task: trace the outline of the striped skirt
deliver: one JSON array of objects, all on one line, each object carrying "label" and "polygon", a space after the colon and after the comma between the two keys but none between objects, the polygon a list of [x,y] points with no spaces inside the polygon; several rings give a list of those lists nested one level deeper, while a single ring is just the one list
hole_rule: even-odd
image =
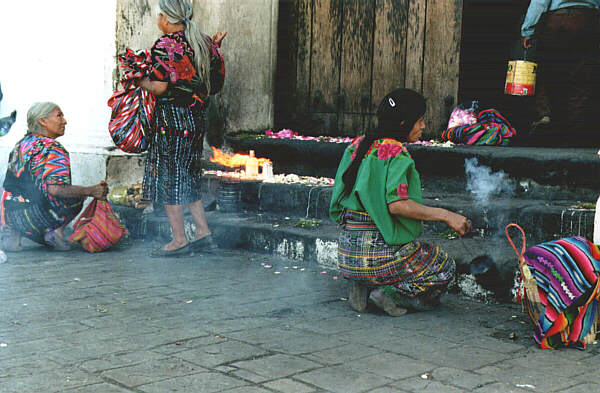
[{"label": "striped skirt", "polygon": [[72,221],[82,210],[83,204],[83,200],[66,199],[62,200],[63,203],[61,207],[52,206],[48,203],[37,203],[26,201],[19,199],[11,199],[2,189],[2,220],[9,228],[23,236],[28,238],[40,244],[45,244],[44,236],[46,233],[54,230]]},{"label": "striped skirt", "polygon": [[447,253],[441,250],[438,246],[418,241],[414,241],[401,246],[388,245],[370,217],[367,213],[349,210],[344,213],[344,227],[339,237],[338,262],[341,273],[345,278],[362,281],[369,286],[383,286],[383,290],[393,299],[395,295],[400,296],[423,296],[436,300],[447,288],[455,273],[455,262]]},{"label": "striped skirt", "polygon": [[180,205],[195,202],[201,199],[201,160],[205,128],[205,122],[204,111],[167,103],[159,102],[155,108],[155,128],[151,137],[145,169],[143,184],[143,198],[152,201],[158,205]]}]

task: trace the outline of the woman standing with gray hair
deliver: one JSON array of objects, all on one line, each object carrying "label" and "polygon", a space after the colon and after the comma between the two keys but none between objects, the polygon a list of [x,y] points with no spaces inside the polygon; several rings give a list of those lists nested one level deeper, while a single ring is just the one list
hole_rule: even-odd
[{"label": "woman standing with gray hair", "polygon": [[[140,81],[138,85],[155,95],[157,99],[154,115],[153,133],[151,137],[143,184],[143,198],[153,201],[154,205],[164,205],[173,234],[173,240],[162,248],[152,251],[151,256],[158,257],[182,256],[193,252],[213,251],[215,247],[207,224],[201,197],[201,157],[205,132],[205,114],[209,96],[218,92],[223,87],[225,72],[224,64],[220,51],[220,45],[226,33],[217,32],[212,39],[200,31],[192,19],[193,9],[189,0],[159,0],[157,11],[158,16],[157,25],[164,34],[155,42],[151,50],[153,64],[150,76]],[[195,239],[189,243],[184,230],[184,205],[189,208],[196,225]]]},{"label": "woman standing with gray hair", "polygon": [[56,139],[64,134],[67,122],[59,106],[51,102],[40,102],[32,105],[27,114],[28,129],[26,134],[15,146],[9,157],[9,162],[0,198],[1,202],[0,208],[3,231],[2,236],[3,248],[7,251],[19,251],[21,236],[25,236],[36,242],[60,250],[70,250],[70,244],[64,239],[63,229],[80,213],[85,197],[104,198],[109,190],[104,182],[88,187],[71,185],[71,173],[69,153]]}]

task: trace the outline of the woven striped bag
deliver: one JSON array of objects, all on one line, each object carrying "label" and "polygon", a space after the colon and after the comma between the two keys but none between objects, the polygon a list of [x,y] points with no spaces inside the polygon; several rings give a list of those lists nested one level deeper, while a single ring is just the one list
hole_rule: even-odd
[{"label": "woven striped bag", "polygon": [[108,249],[119,242],[126,232],[125,228],[121,223],[111,208],[108,202],[94,199],[87,207],[78,219],[74,225],[74,231],[68,240],[72,242],[79,242],[85,250],[93,253],[104,251]]}]

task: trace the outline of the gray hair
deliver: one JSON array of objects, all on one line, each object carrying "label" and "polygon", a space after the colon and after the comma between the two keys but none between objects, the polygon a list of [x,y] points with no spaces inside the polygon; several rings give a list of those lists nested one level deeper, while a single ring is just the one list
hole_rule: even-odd
[{"label": "gray hair", "polygon": [[191,20],[193,15],[193,8],[190,0],[159,0],[157,8],[157,13],[165,15],[169,23],[184,25],[184,35],[194,52],[194,62],[201,81],[206,87],[207,94],[210,94],[211,87],[210,78],[210,53],[209,42],[210,38],[200,30],[196,23]]},{"label": "gray hair", "polygon": [[55,110],[60,107],[58,105],[52,102],[35,102],[30,108],[27,113],[27,134],[36,133],[40,131],[40,127],[39,120],[47,117]]}]

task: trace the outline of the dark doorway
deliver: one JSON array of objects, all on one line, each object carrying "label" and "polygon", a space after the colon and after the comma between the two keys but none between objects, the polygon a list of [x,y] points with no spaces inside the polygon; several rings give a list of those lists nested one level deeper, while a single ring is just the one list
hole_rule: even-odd
[{"label": "dark doorway", "polygon": [[522,54],[519,42],[522,19],[530,2],[526,0],[505,0],[501,1],[481,0],[464,0],[461,50],[460,61],[459,102],[477,99],[482,109],[494,108],[500,111],[513,125],[519,134],[528,133],[531,121],[535,120],[533,97],[517,97],[503,94],[507,68],[507,61],[515,59],[519,59]]}]

